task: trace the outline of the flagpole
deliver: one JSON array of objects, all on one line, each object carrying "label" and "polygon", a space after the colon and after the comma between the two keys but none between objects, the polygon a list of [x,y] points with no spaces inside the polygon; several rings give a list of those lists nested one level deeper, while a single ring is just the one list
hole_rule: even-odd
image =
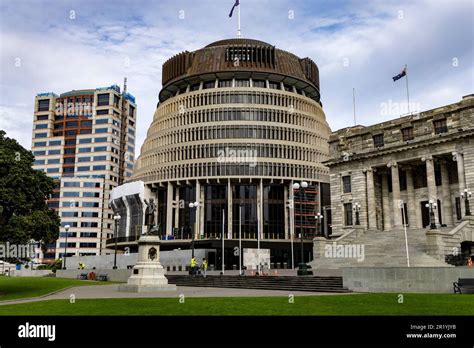
[{"label": "flagpole", "polygon": [[407,64],[405,65],[405,69],[406,75],[405,73],[406,81],[407,98],[408,105],[407,103],[408,110],[408,113],[411,114],[410,106],[409,93],[408,79],[408,75]]},{"label": "flagpole", "polygon": [[355,88],[353,88],[353,110],[354,122],[354,126],[356,126],[357,125],[356,120],[356,116],[355,101]]},{"label": "flagpole", "polygon": [[238,6],[238,28],[237,35],[239,39],[241,36],[241,28],[240,13],[240,2]]}]

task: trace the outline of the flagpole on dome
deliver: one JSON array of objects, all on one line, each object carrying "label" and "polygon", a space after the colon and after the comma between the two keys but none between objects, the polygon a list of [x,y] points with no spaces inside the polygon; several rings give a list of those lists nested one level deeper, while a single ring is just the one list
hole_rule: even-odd
[{"label": "flagpole on dome", "polygon": [[241,28],[240,11],[240,0],[238,3],[238,29],[237,34],[238,38],[241,38]]}]

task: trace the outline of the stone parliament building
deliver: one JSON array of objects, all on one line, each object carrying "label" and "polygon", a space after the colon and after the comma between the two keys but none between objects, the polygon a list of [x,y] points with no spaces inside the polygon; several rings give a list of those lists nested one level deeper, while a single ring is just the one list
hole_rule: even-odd
[{"label": "stone parliament building", "polygon": [[[383,250],[396,248],[405,242],[401,232],[405,223],[408,229],[409,241],[415,248],[414,253],[424,257],[423,253],[444,262],[446,255],[471,254],[474,237],[472,222],[466,215],[465,202],[461,193],[474,187],[474,95],[467,95],[459,102],[431,110],[369,126],[357,126],[345,128],[332,133],[329,141],[330,159],[324,163],[330,168],[331,207],[333,236],[341,243],[366,243],[370,246],[369,235],[376,244],[375,237],[384,243]],[[315,238],[315,258],[322,257],[322,247],[328,242],[323,238]],[[419,261],[417,265],[436,265],[426,258]],[[405,263],[402,250],[397,256]]]}]

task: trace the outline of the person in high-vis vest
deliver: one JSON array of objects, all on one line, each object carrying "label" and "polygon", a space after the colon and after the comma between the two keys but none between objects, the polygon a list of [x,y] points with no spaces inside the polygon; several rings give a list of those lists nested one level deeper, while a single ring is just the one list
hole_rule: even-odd
[{"label": "person in high-vis vest", "polygon": [[195,275],[196,272],[195,271],[196,261],[194,256],[193,256],[190,263],[191,269],[191,274]]},{"label": "person in high-vis vest", "polygon": [[207,262],[206,258],[203,258],[202,264],[203,276],[205,278],[206,278],[206,274],[208,266],[208,262]]}]

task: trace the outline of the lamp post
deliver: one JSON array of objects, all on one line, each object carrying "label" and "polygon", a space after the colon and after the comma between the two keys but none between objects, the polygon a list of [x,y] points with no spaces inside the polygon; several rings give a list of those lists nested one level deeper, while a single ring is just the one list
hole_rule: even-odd
[{"label": "lamp post", "polygon": [[360,204],[356,202],[354,205],[353,209],[355,213],[356,221],[355,220],[355,225],[360,225],[360,220],[359,215],[361,207],[361,205]]},{"label": "lamp post", "polygon": [[429,209],[430,225],[430,229],[434,229],[438,228],[436,227],[434,211],[435,210],[437,209],[437,203],[430,199],[428,203],[424,205],[426,206],[425,207]]},{"label": "lamp post", "polygon": [[199,205],[199,201],[198,203],[197,201],[193,203],[189,203],[189,207],[191,210],[191,215],[192,233],[192,258],[194,258],[194,252],[195,248],[194,244],[195,238],[195,221],[196,209]]},{"label": "lamp post", "polygon": [[113,217],[115,224],[115,245],[114,260],[114,264],[113,269],[117,269],[117,250],[118,232],[118,225],[121,218],[121,217],[118,213]]},{"label": "lamp post", "polygon": [[468,191],[468,189],[463,189],[465,190],[461,192],[461,198],[464,199],[465,205],[465,214],[466,216],[470,216],[471,214],[470,210],[469,201],[472,195],[472,192]]},{"label": "lamp post", "polygon": [[323,216],[323,215],[318,212],[315,217],[317,225],[317,233],[318,235],[322,235],[321,226],[322,221],[324,217]]},{"label": "lamp post", "polygon": [[294,233],[293,228],[293,221],[294,201],[292,200],[288,200],[287,206],[289,210],[289,225],[290,233],[291,253],[291,268],[294,269],[295,269],[294,260],[294,252],[293,233]]},{"label": "lamp post", "polygon": [[65,237],[65,246],[63,259],[64,259],[63,265],[63,269],[66,270],[66,260],[67,250],[67,246],[68,242],[67,242],[69,227],[70,229],[70,225],[65,225],[66,236]]},{"label": "lamp post", "polygon": [[297,190],[301,190],[303,198],[303,200],[300,204],[300,229],[301,249],[301,265],[305,264],[304,263],[304,251],[303,230],[303,207],[302,203],[305,199],[305,190],[308,186],[308,184],[305,180],[300,183],[294,183],[293,185],[293,189]]}]

